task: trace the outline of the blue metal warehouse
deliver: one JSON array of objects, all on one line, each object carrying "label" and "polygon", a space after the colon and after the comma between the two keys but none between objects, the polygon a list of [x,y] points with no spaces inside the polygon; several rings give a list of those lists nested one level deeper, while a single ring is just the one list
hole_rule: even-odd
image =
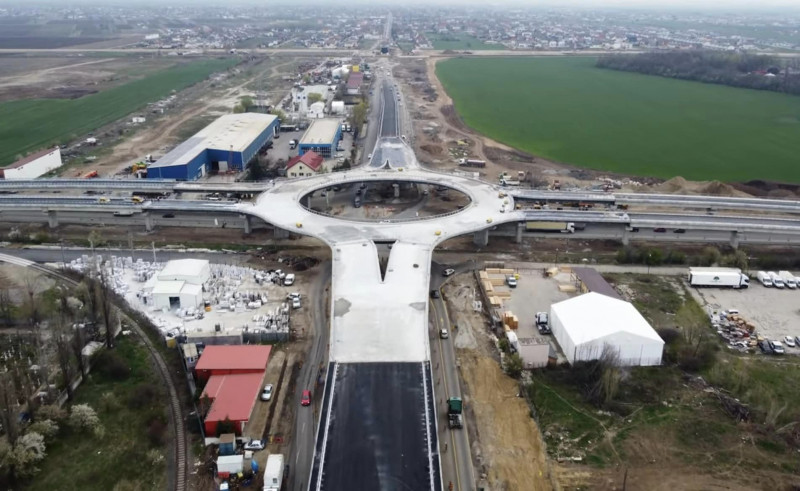
[{"label": "blue metal warehouse", "polygon": [[222,116],[162,157],[148,168],[148,178],[168,178],[182,180],[193,180],[201,177],[212,171],[242,170],[273,137],[278,130],[279,122],[276,116],[256,113],[243,113]]},{"label": "blue metal warehouse", "polygon": [[326,159],[332,158],[342,137],[341,124],[338,119],[317,119],[312,122],[300,140],[298,147],[298,151],[299,155],[303,155],[307,151],[313,151],[320,155]]}]

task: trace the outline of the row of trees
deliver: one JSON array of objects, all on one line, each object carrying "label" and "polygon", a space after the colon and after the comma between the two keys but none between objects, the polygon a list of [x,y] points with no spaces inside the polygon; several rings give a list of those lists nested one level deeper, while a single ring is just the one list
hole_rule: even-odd
[{"label": "row of trees", "polygon": [[797,67],[795,60],[787,61],[788,66],[784,66],[782,61],[776,57],[735,53],[714,52],[697,50],[691,51],[651,52],[631,56],[625,55],[610,55],[599,58],[596,63],[596,67],[674,78],[754,89],[782,92],[800,96],[800,74],[792,73]]},{"label": "row of trees", "polygon": [[[110,297],[110,291],[103,280],[88,277],[73,290],[61,284],[41,292],[44,286],[41,277],[28,273],[17,288],[7,280],[0,290],[0,316],[2,323],[16,328],[13,334],[4,334],[3,352],[0,358],[0,424],[5,435],[4,445],[0,445],[0,482],[29,477],[37,471],[36,465],[44,458],[45,441],[58,433],[58,423],[54,415],[62,414],[56,406],[42,406],[44,402],[53,403],[59,398],[58,389],[65,389],[67,401],[73,400],[73,382],[77,376],[86,376],[88,368],[82,351],[90,340],[103,340],[108,348],[113,348],[117,321]],[[73,407],[74,419],[68,424],[76,428],[89,418],[85,409],[78,405]],[[13,300],[13,290],[23,291],[23,300],[18,306]]]},{"label": "row of trees", "polygon": [[657,247],[629,247],[617,250],[616,259],[617,264],[640,264],[652,266],[689,264],[696,266],[714,266],[737,267],[743,270],[749,270],[749,259],[746,252],[742,250],[736,250],[726,254],[722,253],[719,248],[712,246],[705,247],[699,255],[688,256],[685,252],[669,249],[665,250]]}]

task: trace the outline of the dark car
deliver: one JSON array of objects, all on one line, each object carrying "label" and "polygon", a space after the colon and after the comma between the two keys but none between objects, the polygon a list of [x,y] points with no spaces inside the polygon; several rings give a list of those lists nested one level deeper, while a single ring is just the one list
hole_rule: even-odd
[{"label": "dark car", "polygon": [[680,229],[675,229],[673,232],[677,234],[681,234],[686,233],[686,229],[678,228]]},{"label": "dark car", "polygon": [[436,299],[436,298],[440,298],[440,294],[439,290],[431,290],[430,293],[430,297]]},{"label": "dark car", "polygon": [[654,230],[652,230],[656,233],[665,233],[666,231],[666,229],[664,228],[654,228]]},{"label": "dark car", "polygon": [[768,341],[766,340],[759,342],[759,344],[758,345],[762,353],[767,354],[773,354],[773,351]]},{"label": "dark car", "polygon": [[172,213],[167,213],[163,215],[163,218],[173,218],[176,216]]}]

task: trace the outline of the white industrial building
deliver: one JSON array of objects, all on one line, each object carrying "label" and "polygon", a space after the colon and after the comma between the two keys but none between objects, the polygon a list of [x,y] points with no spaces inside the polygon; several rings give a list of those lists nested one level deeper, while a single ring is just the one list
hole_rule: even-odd
[{"label": "white industrial building", "polygon": [[210,279],[210,266],[207,260],[192,259],[170,260],[161,271],[150,279],[144,287],[145,292],[150,290],[154,306],[158,309],[196,308],[203,306],[203,284]]},{"label": "white industrial building", "polygon": [[344,115],[345,113],[345,106],[344,101],[333,101],[331,104],[331,112],[336,115]]},{"label": "white industrial building", "polygon": [[599,359],[606,345],[617,351],[622,366],[652,366],[661,364],[664,342],[634,306],[628,302],[597,293],[592,292],[551,305],[550,322],[552,332],[570,363]]},{"label": "white industrial building", "polygon": [[55,169],[61,167],[62,163],[60,148],[56,147],[55,148],[47,149],[34,153],[15,162],[7,167],[0,169],[0,178],[5,179],[32,179],[37,178]]},{"label": "white industrial building", "polygon": [[310,119],[320,119],[324,117],[325,103],[321,101],[319,101],[310,105],[306,116]]}]

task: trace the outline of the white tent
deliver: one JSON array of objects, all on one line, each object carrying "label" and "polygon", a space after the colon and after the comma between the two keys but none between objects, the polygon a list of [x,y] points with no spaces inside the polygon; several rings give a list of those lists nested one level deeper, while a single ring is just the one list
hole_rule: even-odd
[{"label": "white tent", "polygon": [[663,351],[664,342],[632,304],[597,293],[592,292],[551,305],[550,318],[552,332],[570,363],[599,359],[606,344],[619,353],[620,363],[624,366],[645,366],[660,365]]}]

